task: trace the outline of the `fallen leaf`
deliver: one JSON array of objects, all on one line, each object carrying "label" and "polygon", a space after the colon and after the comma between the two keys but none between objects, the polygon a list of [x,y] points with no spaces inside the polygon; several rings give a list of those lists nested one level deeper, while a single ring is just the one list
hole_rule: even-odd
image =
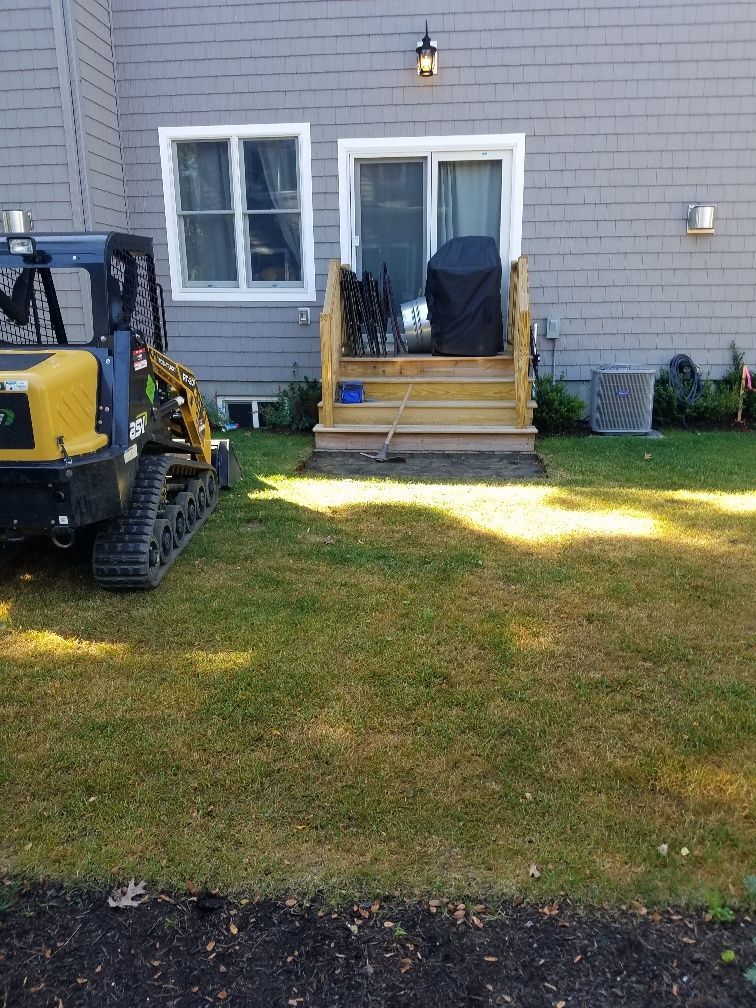
[{"label": "fallen leaf", "polygon": [[151,959],[150,964],[155,967],[159,966],[162,962],[159,960],[152,960]]},{"label": "fallen leaf", "polygon": [[407,973],[411,967],[412,963],[409,957],[401,960],[402,964],[401,969],[401,973]]},{"label": "fallen leaf", "polygon": [[299,900],[292,898],[285,900],[285,906],[289,908],[292,908],[296,906]]},{"label": "fallen leaf", "polygon": [[483,928],[484,924],[477,915],[472,915],[472,923],[478,928]]},{"label": "fallen leaf", "polygon": [[583,955],[579,954],[573,959],[573,963],[576,964],[582,959],[582,956]]},{"label": "fallen leaf", "polygon": [[44,955],[46,959],[50,959],[50,958],[52,954],[52,950],[50,948],[46,948],[48,949],[45,949]]},{"label": "fallen leaf", "polygon": [[185,887],[187,892],[191,895],[196,895],[198,891],[196,884],[191,880],[187,880]]},{"label": "fallen leaf", "polygon": [[694,945],[696,944],[696,940],[683,936],[682,940],[684,944]]},{"label": "fallen leaf", "polygon": [[459,920],[464,918],[466,913],[465,909],[459,909],[453,912],[453,917],[458,920]]},{"label": "fallen leaf", "polygon": [[433,909],[437,909],[441,905],[441,901],[437,899],[432,899],[428,901],[428,906]]},{"label": "fallen leaf", "polygon": [[526,800],[531,801],[532,799],[532,794],[529,792],[525,792],[524,796]]},{"label": "fallen leaf", "polygon": [[563,1000],[559,1000],[556,1004],[555,1008],[566,1008],[566,1002]]},{"label": "fallen leaf", "polygon": [[387,920],[383,922],[383,927],[387,929],[392,928],[395,926],[395,922],[388,920]]},{"label": "fallen leaf", "polygon": [[679,988],[677,984],[673,984],[672,987],[672,992],[673,996],[678,997],[679,995]]},{"label": "fallen leaf", "polygon": [[219,966],[219,970],[222,974],[223,973],[227,972],[227,968],[224,965],[220,964]]},{"label": "fallen leaf", "polygon": [[540,877],[541,873],[538,867],[534,862],[529,865],[529,877],[536,879]]},{"label": "fallen leaf", "polygon": [[647,908],[644,905],[637,901],[631,901],[631,906],[636,912],[642,916],[646,916],[648,912]]},{"label": "fallen leaf", "polygon": [[108,905],[113,908],[121,908],[138,907],[146,898],[146,887],[144,881],[137,884],[132,878],[126,886],[116,887],[108,898]]},{"label": "fallen leaf", "polygon": [[487,962],[496,962],[498,961],[497,957],[493,956],[484,956],[483,959]]},{"label": "fallen leaf", "polygon": [[191,988],[191,992],[193,993],[197,993],[199,990],[199,986],[194,986]]},{"label": "fallen leaf", "polygon": [[654,912],[648,915],[648,920],[654,923],[657,923],[661,921],[661,915],[658,911],[654,911]]},{"label": "fallen leaf", "polygon": [[212,952],[215,947],[216,944],[214,940],[210,940],[206,945],[205,947],[206,951],[211,952]]},{"label": "fallen leaf", "polygon": [[644,460],[649,460],[653,457],[652,453],[644,453]]},{"label": "fallen leaf", "polygon": [[229,925],[229,932],[233,935],[237,935],[239,930],[237,926],[232,922]]},{"label": "fallen leaf", "polygon": [[682,847],[680,853],[683,857],[684,857],[688,856],[690,852],[688,848],[686,847]]},{"label": "fallen leaf", "polygon": [[668,843],[662,843],[656,848],[659,854],[666,857],[668,855],[669,847]]},{"label": "fallen leaf", "polygon": [[228,996],[227,990],[223,989],[224,990],[220,990],[217,994],[217,998],[222,1001],[226,999]]},{"label": "fallen leaf", "polygon": [[76,982],[81,985],[88,983],[88,978],[77,978]]}]

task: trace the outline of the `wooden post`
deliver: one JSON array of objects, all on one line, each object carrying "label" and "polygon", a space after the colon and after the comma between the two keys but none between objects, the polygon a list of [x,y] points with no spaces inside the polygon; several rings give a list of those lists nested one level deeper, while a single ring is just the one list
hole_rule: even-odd
[{"label": "wooden post", "polygon": [[334,426],[334,406],[338,369],[341,353],[341,329],[340,265],[338,260],[330,260],[323,308],[320,317],[322,404],[322,424],[329,428]]},{"label": "wooden post", "polygon": [[530,313],[527,256],[521,256],[517,262],[517,273],[515,285],[514,338],[513,346],[516,400],[516,417],[517,427],[525,428],[530,390],[529,372],[530,368]]}]

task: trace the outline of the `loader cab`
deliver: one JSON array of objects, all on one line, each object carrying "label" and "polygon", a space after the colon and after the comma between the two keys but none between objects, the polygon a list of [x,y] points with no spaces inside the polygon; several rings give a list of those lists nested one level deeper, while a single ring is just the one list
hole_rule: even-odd
[{"label": "loader cab", "polygon": [[164,352],[167,344],[162,289],[156,279],[151,239],[116,232],[88,233],[66,234],[0,234],[0,349],[33,346],[88,346],[112,350],[115,332],[129,330],[136,345],[148,345]]}]

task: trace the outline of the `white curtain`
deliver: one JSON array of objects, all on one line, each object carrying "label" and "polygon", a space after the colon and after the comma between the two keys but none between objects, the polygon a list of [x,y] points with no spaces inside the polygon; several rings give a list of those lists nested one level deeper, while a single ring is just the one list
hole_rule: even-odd
[{"label": "white curtain", "polygon": [[[296,149],[289,140],[281,141],[272,140],[259,142],[255,144],[262,168],[272,207],[278,210],[299,210],[299,203],[296,163]],[[275,216],[284,240],[301,274],[300,213],[282,213]]]},{"label": "white curtain", "polygon": [[502,171],[501,160],[486,161],[439,161],[438,173],[437,247],[439,247],[452,238],[471,236],[491,236],[499,245],[501,229]]}]

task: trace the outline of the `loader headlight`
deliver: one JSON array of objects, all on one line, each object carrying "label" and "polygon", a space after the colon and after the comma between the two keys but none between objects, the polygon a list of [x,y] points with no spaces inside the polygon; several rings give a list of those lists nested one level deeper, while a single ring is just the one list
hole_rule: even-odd
[{"label": "loader headlight", "polygon": [[8,247],[11,254],[26,256],[31,256],[35,254],[36,248],[35,240],[32,237],[23,237],[8,238]]}]

